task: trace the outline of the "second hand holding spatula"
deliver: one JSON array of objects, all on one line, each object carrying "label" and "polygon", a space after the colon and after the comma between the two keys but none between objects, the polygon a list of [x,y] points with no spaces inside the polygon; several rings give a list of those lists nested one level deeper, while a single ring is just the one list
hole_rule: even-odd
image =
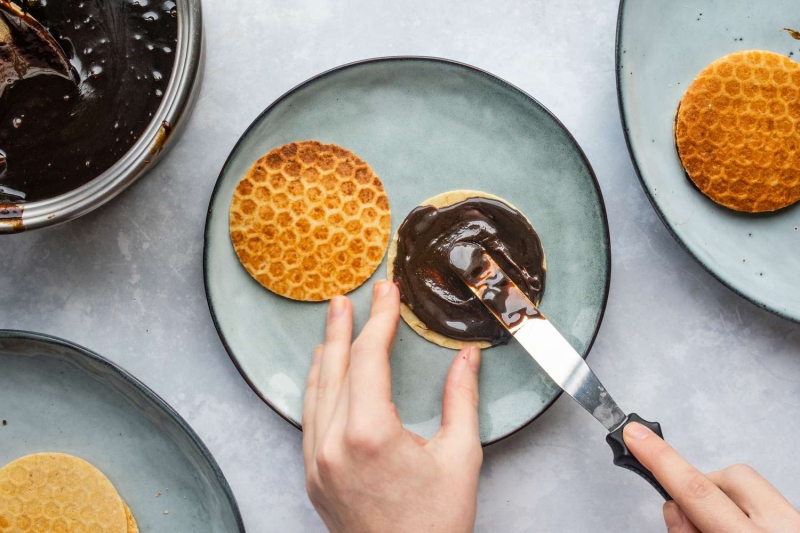
[{"label": "second hand holding spatula", "polygon": [[606,439],[614,454],[614,464],[633,471],[645,479],[667,500],[671,500],[670,496],[651,473],[629,451],[623,439],[623,429],[631,422],[641,423],[663,438],[659,423],[646,422],[634,413],[626,415],[617,405],[585,361],[488,254],[480,245],[469,243],[458,243],[451,249],[449,259],[450,266],[480,300],[505,327],[548,375],[552,379],[601,423],[609,432]]}]

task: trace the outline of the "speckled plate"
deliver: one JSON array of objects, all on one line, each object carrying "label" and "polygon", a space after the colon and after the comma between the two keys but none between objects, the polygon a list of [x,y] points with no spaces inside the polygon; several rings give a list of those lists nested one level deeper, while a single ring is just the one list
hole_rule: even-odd
[{"label": "speckled plate", "polygon": [[800,283],[796,280],[800,266],[800,204],[772,214],[754,216],[735,212],[719,206],[692,187],[681,167],[673,142],[673,121],[677,106],[689,84],[711,62],[734,51],[750,49],[763,49],[800,58],[800,42],[781,29],[788,26],[800,29],[796,0],[771,0],[765,3],[746,0],[694,0],[690,2],[676,2],[672,0],[623,0],[620,5],[617,38],[617,78],[621,115],[629,148],[641,182],[659,216],[678,242],[714,276],[737,293],[761,307],[791,320],[800,322]]},{"label": "speckled plate", "polygon": [[131,509],[141,532],[162,531],[193,533],[245,532],[234,496],[215,460],[196,434],[178,414],[153,392],[135,378],[109,361],[81,347],[56,338],[34,333],[0,330],[0,419],[7,421],[0,426],[0,466],[20,457],[36,452],[61,452],[75,455],[92,463],[107,475]]},{"label": "speckled plate", "polygon": [[[564,126],[532,97],[492,75],[463,64],[430,58],[383,58],[346,65],[310,79],[277,100],[256,119],[236,145],[221,172],[210,203],[205,236],[204,272],[209,305],[223,344],[248,383],[275,411],[297,427],[301,419],[304,385],[313,347],[323,340],[326,304],[298,303],[270,293],[249,276],[236,257],[228,232],[229,208],[235,186],[252,163],[273,148],[291,141],[313,139],[346,147],[365,159],[382,179],[391,203],[394,230],[415,206],[438,193],[455,189],[482,190],[508,199],[527,215],[541,236],[548,261],[547,289],[541,307],[581,354],[587,355],[600,325],[606,303],[610,274],[610,254],[607,222],[601,192],[584,154]],[[561,392],[517,344],[487,350],[481,374],[480,424],[482,441],[489,444],[523,427],[547,409]],[[455,353],[425,341],[402,323],[392,357],[393,397],[405,425],[427,437],[439,426],[444,377]],[[368,313],[372,282],[386,275],[385,262],[369,282],[351,294],[356,310],[356,329],[360,329]]]}]

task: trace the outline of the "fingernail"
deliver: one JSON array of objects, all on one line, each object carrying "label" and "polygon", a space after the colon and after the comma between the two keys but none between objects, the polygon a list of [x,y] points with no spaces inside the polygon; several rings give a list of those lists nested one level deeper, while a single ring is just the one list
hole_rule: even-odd
[{"label": "fingernail", "polygon": [[324,345],[319,345],[315,347],[313,354],[313,363],[315,364],[320,362],[323,354],[324,349]]},{"label": "fingernail", "polygon": [[346,298],[342,296],[336,296],[332,298],[330,305],[329,315],[331,318],[338,317],[342,315],[345,309],[346,303]]},{"label": "fingernail", "polygon": [[375,286],[375,295],[378,297],[385,297],[389,292],[391,288],[391,284],[388,281],[384,280],[376,283]]},{"label": "fingernail", "polygon": [[646,438],[652,434],[650,430],[644,426],[638,423],[633,422],[627,425],[624,430],[624,436],[632,439],[641,440]]},{"label": "fingernail", "polygon": [[481,362],[481,351],[479,347],[475,346],[471,346],[467,355],[468,361],[473,371],[478,372],[480,368]]},{"label": "fingernail", "polygon": [[681,527],[684,523],[684,514],[677,504],[673,500],[665,504],[663,508],[663,512],[666,526],[668,529]]}]

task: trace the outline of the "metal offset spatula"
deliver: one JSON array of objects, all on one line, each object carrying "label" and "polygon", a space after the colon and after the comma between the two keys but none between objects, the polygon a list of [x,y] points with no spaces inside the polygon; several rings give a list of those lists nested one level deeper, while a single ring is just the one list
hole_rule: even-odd
[{"label": "metal offset spatula", "polygon": [[480,245],[462,242],[451,249],[449,260],[452,269],[553,380],[601,423],[609,432],[606,439],[614,454],[614,464],[633,471],[645,479],[667,500],[672,499],[652,474],[631,453],[623,441],[623,428],[631,422],[641,423],[663,438],[659,423],[645,421],[634,413],[626,415],[617,405],[585,361],[488,254]]}]

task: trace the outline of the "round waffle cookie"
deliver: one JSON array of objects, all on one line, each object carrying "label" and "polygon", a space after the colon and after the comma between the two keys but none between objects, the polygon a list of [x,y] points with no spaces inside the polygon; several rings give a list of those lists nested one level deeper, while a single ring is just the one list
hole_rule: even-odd
[{"label": "round waffle cookie", "polygon": [[[448,349],[460,350],[469,346],[477,346],[483,349],[487,349],[493,347],[492,343],[484,341],[472,342],[454,339],[428,328],[425,324],[406,304],[401,302],[401,316],[411,329],[427,341]],[[521,214],[521,211],[506,200],[497,196],[484,192],[465,190],[458,190],[439,194],[423,202],[419,206],[432,206],[438,208],[446,207],[466,200],[470,198],[485,198],[502,202]],[[397,256],[399,232],[395,232],[388,251],[387,270],[387,279],[394,282],[394,264]],[[543,255],[543,267],[546,268],[546,260]]]},{"label": "round waffle cookie", "polygon": [[391,226],[390,205],[382,184],[369,165],[348,150],[332,144],[324,145],[315,140],[286,144],[271,151],[254,164],[236,187],[230,209],[230,234],[235,251],[246,270],[262,285],[276,294],[296,300],[309,301],[322,301],[351,291],[363,284],[374,272],[382,260],[387,248]]},{"label": "round waffle cookie", "polygon": [[123,500],[123,504],[126,517],[127,527],[127,533],[139,533],[138,526],[127,504]]},{"label": "round waffle cookie", "polygon": [[763,212],[781,209],[800,200],[800,65],[781,55],[766,51],[743,51],[728,55],[710,64],[692,83],[679,105],[675,122],[675,141],[681,162],[688,176],[700,191],[716,202],[731,209],[744,212]]},{"label": "round waffle cookie", "polygon": [[102,533],[127,533],[129,529],[124,503],[111,483],[99,470],[84,460],[68,455],[53,453],[41,453],[20,458],[0,469],[0,532],[35,531],[80,531]]}]

